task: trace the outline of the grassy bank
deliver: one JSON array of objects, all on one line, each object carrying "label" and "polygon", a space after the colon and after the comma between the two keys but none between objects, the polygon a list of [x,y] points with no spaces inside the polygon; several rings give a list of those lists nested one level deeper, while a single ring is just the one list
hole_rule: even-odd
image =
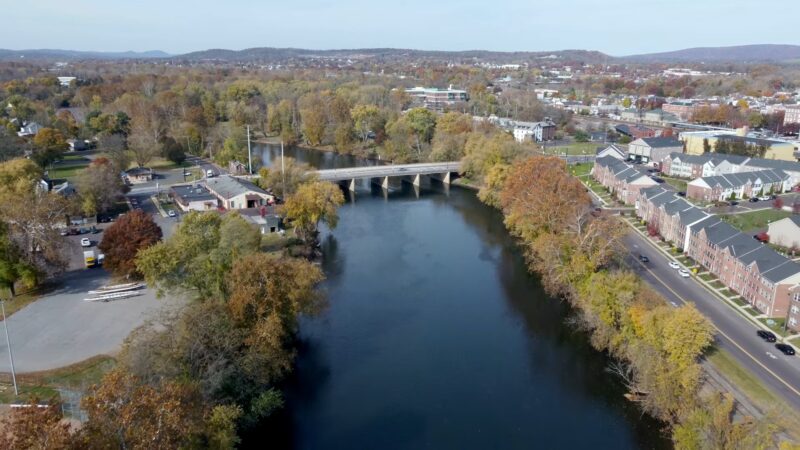
[{"label": "grassy bank", "polygon": [[115,366],[115,360],[108,356],[100,355],[72,365],[47,371],[18,374],[17,379],[19,391],[19,396],[14,396],[12,381],[9,373],[0,374],[0,403],[28,402],[34,399],[47,400],[58,397],[58,388],[84,390],[90,386],[99,383],[105,373]]}]

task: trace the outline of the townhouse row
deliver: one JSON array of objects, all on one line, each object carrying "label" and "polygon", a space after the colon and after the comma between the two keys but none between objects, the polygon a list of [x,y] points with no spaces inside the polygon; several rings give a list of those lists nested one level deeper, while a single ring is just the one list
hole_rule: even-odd
[{"label": "townhouse row", "polygon": [[636,202],[636,214],[648,224],[648,228],[653,229],[720,280],[727,288],[738,294],[753,307],[770,317],[786,318],[789,328],[800,332],[800,265],[792,261],[713,215],[708,214],[663,187],[656,186],[640,189]]}]

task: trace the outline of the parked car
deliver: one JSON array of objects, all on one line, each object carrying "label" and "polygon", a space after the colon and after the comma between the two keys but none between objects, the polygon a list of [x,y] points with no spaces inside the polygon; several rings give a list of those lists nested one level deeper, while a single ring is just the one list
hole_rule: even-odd
[{"label": "parked car", "polygon": [[786,355],[790,356],[795,355],[795,351],[793,347],[787,344],[780,343],[776,343],[775,346],[777,349]]},{"label": "parked car", "polygon": [[758,336],[768,342],[776,342],[777,338],[775,334],[769,331],[763,330],[758,330],[757,333]]},{"label": "parked car", "polygon": [[173,210],[169,210],[168,212],[168,216],[173,218],[177,216],[176,212]]},{"label": "parked car", "polygon": [[686,192],[684,191],[681,191],[677,192],[678,195],[682,197],[685,197],[686,196]]},{"label": "parked car", "polygon": [[727,203],[729,204],[727,205],[732,206],[736,206],[740,203],[737,201],[731,201]]},{"label": "parked car", "polygon": [[688,270],[684,269],[679,269],[678,272],[681,277],[686,278],[690,277],[690,273]]},{"label": "parked car", "polygon": [[758,202],[759,200],[759,198],[757,197],[752,197],[747,201],[754,203],[754,202]]},{"label": "parked car", "polygon": [[757,198],[761,201],[767,201],[771,200],[771,197],[769,196],[764,196]]},{"label": "parked car", "polygon": [[766,232],[762,232],[755,235],[754,234],[754,239],[758,240],[760,242],[765,243],[769,242],[769,236]]},{"label": "parked car", "polygon": [[645,263],[649,262],[649,258],[646,256],[640,253],[638,257],[641,262]]},{"label": "parked car", "polygon": [[65,228],[64,229],[60,229],[59,234],[62,236],[67,236],[69,234],[69,230]]},{"label": "parked car", "polygon": [[91,229],[86,227],[81,227],[79,230],[79,234],[87,234],[91,232]]},{"label": "parked car", "polygon": [[680,265],[676,262],[674,261],[670,261],[668,264],[669,267],[675,269],[680,269]]},{"label": "parked car", "polygon": [[214,177],[215,175],[213,171],[214,170],[208,169],[206,172],[206,176],[209,178]]},{"label": "parked car", "polygon": [[74,228],[70,228],[68,231],[68,235],[78,235],[79,233],[79,231],[78,230]]},{"label": "parked car", "polygon": [[91,245],[91,241],[87,238],[82,238],[80,241],[81,246],[84,247],[90,247]]}]

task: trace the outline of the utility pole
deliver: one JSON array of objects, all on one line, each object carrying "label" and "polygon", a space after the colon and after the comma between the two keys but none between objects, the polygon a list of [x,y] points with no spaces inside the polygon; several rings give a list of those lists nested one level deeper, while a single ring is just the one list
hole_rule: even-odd
[{"label": "utility pole", "polygon": [[252,159],[251,150],[250,133],[250,129],[248,124],[247,126],[247,136],[248,158],[248,164],[249,174],[253,174],[252,167]]},{"label": "utility pole", "polygon": [[286,191],[285,174],[284,153],[284,145],[282,140],[281,142],[281,169],[282,175],[283,197],[284,202],[286,199]]},{"label": "utility pole", "polygon": [[13,384],[14,388],[15,396],[18,396],[18,388],[16,380],[13,356],[10,340],[8,329],[7,320],[4,307],[5,300],[0,299],[0,308],[2,311],[3,321],[7,342],[10,364]]}]

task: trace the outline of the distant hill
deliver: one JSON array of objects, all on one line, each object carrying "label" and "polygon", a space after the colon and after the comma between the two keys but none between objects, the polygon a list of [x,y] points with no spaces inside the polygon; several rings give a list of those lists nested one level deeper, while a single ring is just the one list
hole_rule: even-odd
[{"label": "distant hill", "polygon": [[43,60],[60,60],[105,59],[139,59],[162,58],[172,56],[162,51],[156,50],[141,52],[125,51],[127,52],[102,52],[80,51],[53,49],[7,50],[9,49],[0,49],[0,60],[18,60],[22,59]]},{"label": "distant hill", "polygon": [[287,48],[260,47],[240,50],[213,49],[189,53],[171,57],[175,59],[193,61],[263,62],[271,62],[284,61],[295,58],[348,59],[354,60],[370,58],[375,59],[383,59],[390,58],[398,60],[409,59],[460,61],[470,60],[487,61],[502,63],[525,62],[545,58],[554,58],[572,61],[595,62],[603,62],[612,58],[600,52],[583,50],[567,50],[547,52],[500,52],[480,50],[456,51],[434,51],[386,48],[356,49],[319,50]]},{"label": "distant hill", "polygon": [[668,52],[634,55],[620,58],[625,61],[650,63],[661,62],[689,62],[693,63],[706,62],[777,62],[793,60],[800,60],[800,46],[794,45],[759,44],[761,45],[750,45],[723,47],[704,47],[692,48]]}]

